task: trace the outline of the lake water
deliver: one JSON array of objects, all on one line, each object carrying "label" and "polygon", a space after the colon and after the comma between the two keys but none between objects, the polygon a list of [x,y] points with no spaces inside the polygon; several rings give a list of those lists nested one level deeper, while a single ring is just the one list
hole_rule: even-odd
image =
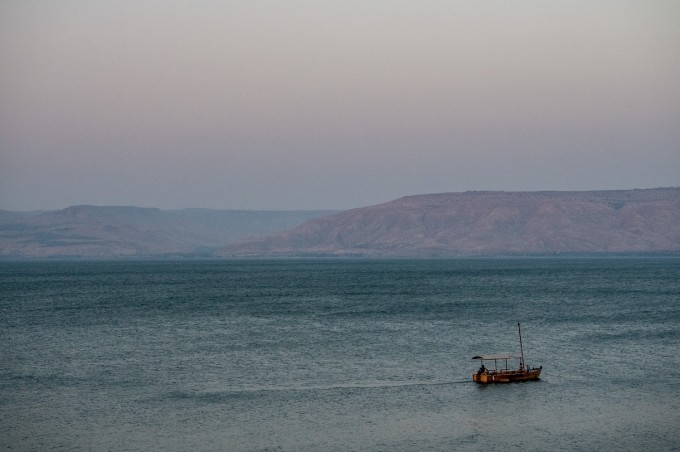
[{"label": "lake water", "polygon": [[[676,450],[680,448],[680,259],[674,258],[571,259],[132,261],[90,262],[0,262],[0,448],[14,450],[218,450],[245,451],[586,450]],[[521,321],[527,365],[544,367],[541,381],[484,387],[470,381],[479,364],[470,357],[483,353],[519,351],[516,326]]]}]

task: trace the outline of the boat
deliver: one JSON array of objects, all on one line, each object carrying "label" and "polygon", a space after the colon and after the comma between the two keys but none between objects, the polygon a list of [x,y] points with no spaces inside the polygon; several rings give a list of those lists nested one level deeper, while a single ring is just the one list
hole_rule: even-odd
[{"label": "boat", "polygon": [[[473,381],[481,384],[523,382],[526,381],[538,380],[542,370],[542,366],[534,368],[525,365],[520,323],[518,322],[518,330],[520,345],[520,355],[506,354],[494,354],[473,356],[472,360],[480,360],[481,366],[477,372],[472,375]],[[485,366],[485,362],[489,364],[493,361],[493,369]],[[510,367],[513,363],[516,367]]]}]

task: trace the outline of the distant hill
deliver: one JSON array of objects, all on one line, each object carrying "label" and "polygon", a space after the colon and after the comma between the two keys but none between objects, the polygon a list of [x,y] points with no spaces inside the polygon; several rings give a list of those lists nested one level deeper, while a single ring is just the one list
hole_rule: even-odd
[{"label": "distant hill", "polygon": [[267,238],[224,248],[215,254],[219,256],[370,256],[397,257],[529,255],[551,255],[567,253],[601,254],[622,253],[680,253],[680,188],[638,190],[566,192],[470,192],[409,196],[379,205],[356,209],[309,221],[292,230]]},{"label": "distant hill", "polygon": [[62,210],[41,212],[22,212],[0,211],[0,258],[71,258],[156,257],[179,256],[208,256],[215,250],[243,239],[260,237],[294,227],[307,220],[331,214],[338,211],[249,211],[201,209],[163,210],[152,208],[109,206],[74,206]]}]

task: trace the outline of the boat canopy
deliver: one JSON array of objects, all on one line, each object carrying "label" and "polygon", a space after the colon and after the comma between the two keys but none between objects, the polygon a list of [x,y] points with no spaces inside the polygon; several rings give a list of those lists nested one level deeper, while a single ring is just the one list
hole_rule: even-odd
[{"label": "boat canopy", "polygon": [[521,359],[522,357],[521,355],[503,354],[490,354],[488,355],[481,355],[475,356],[471,359],[490,360],[496,360],[517,359]]}]

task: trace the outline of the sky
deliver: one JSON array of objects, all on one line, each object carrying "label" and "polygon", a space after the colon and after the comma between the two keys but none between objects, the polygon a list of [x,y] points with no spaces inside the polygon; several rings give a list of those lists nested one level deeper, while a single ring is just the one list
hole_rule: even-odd
[{"label": "sky", "polygon": [[193,207],[228,209],[346,209],[371,205],[414,194],[484,190],[518,191],[623,189],[680,186],[680,2],[673,0],[470,1],[442,0],[222,0],[3,0],[0,4],[0,209],[19,210],[59,209],[78,204],[143,206],[167,209]]}]

